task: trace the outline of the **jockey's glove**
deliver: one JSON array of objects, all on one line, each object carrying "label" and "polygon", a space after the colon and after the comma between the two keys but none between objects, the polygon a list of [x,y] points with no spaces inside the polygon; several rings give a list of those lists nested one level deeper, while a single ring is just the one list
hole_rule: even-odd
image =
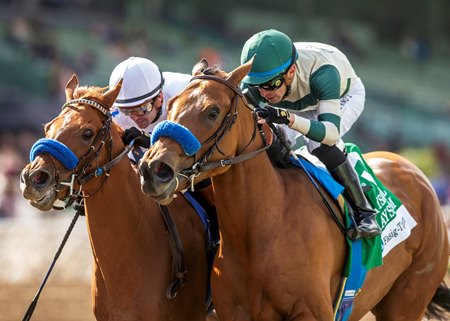
[{"label": "jockey's glove", "polygon": [[150,137],[148,133],[135,127],[131,127],[131,128],[125,130],[123,135],[122,138],[123,143],[127,146],[134,139],[135,139],[134,144],[134,146],[140,146],[148,149],[150,146]]},{"label": "jockey's glove", "polygon": [[288,111],[281,109],[276,108],[269,106],[265,106],[263,107],[259,107],[255,108],[255,111],[258,117],[265,119],[266,122],[274,123],[279,124],[283,124],[288,125],[290,121],[290,114]]}]

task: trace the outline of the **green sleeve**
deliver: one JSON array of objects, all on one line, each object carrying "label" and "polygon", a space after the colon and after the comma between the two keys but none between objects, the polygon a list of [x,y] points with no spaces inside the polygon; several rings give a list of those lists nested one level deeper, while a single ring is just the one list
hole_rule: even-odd
[{"label": "green sleeve", "polygon": [[323,100],[340,99],[340,86],[341,78],[339,72],[335,66],[329,65],[324,65],[318,69],[311,75],[310,80],[310,86],[312,95],[318,100]]}]

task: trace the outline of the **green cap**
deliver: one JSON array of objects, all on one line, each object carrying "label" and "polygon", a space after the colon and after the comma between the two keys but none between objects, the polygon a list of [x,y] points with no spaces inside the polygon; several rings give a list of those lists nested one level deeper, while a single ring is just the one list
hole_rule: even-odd
[{"label": "green cap", "polygon": [[282,32],[273,29],[269,29],[256,34],[246,41],[242,50],[241,57],[241,65],[247,62],[255,55],[251,71],[244,78],[242,82],[247,83],[252,85],[265,83],[280,74],[286,71],[293,63],[297,57],[297,53],[290,38]]}]

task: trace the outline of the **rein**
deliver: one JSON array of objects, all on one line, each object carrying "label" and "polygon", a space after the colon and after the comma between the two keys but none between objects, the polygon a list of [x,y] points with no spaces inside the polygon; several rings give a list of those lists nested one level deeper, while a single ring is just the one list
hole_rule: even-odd
[{"label": "rein", "polygon": [[187,273],[185,266],[185,259],[183,246],[177,229],[172,219],[171,215],[167,206],[158,203],[161,215],[168,231],[171,237],[170,240],[170,247],[174,261],[175,276],[175,280],[170,284],[166,290],[166,296],[168,299],[172,299],[176,297],[179,288],[185,284],[185,280]]},{"label": "rein", "polygon": [[68,230],[67,230],[59,247],[47,272],[39,288],[27,310],[24,316],[22,321],[26,321],[30,320],[33,314],[38,302],[41,293],[59,257],[68,239],[68,238],[74,227],[76,222],[80,215],[84,215],[84,205],[82,203],[74,205],[76,212],[69,226]]},{"label": "rein", "polygon": [[202,172],[212,170],[216,168],[228,166],[246,161],[255,157],[262,152],[267,150],[271,145],[268,145],[261,127],[257,123],[256,114],[254,114],[254,127],[252,137],[248,144],[244,147],[240,153],[243,153],[248,146],[253,142],[256,137],[256,131],[258,129],[263,139],[264,145],[262,148],[245,154],[240,154],[237,156],[209,162],[207,160],[214,152],[216,150],[223,155],[225,154],[219,148],[218,144],[223,138],[226,132],[230,130],[235,123],[238,114],[237,110],[239,97],[248,109],[253,110],[245,101],[243,93],[239,87],[235,86],[226,80],[217,76],[207,75],[200,75],[192,78],[191,80],[209,80],[218,82],[226,86],[232,90],[234,94],[230,109],[219,128],[207,139],[200,145],[203,146],[214,140],[214,145],[207,150],[199,162],[195,162],[195,153],[194,156],[194,163],[191,168],[184,169],[179,172],[179,175],[187,179],[191,184],[191,191],[194,191],[194,179]]}]

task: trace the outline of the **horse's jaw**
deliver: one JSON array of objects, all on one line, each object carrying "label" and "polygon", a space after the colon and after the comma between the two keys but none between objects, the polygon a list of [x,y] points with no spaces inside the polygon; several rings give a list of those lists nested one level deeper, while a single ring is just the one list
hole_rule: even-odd
[{"label": "horse's jaw", "polygon": [[177,181],[174,178],[170,183],[166,184],[162,184],[151,178],[146,174],[141,174],[140,177],[141,189],[143,193],[147,196],[151,198],[158,203],[162,205],[167,205],[171,203],[176,196]]}]

